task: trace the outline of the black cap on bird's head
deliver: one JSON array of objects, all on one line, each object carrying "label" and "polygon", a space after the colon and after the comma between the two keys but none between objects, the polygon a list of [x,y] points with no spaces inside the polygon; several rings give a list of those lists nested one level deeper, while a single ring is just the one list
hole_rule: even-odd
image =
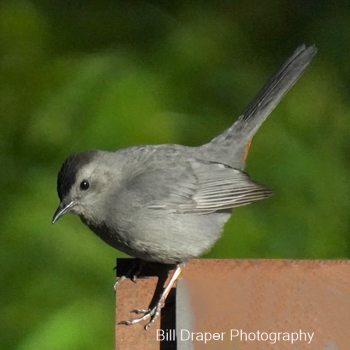
[{"label": "black cap on bird's head", "polygon": [[[75,153],[68,157],[63,164],[58,174],[57,183],[57,190],[60,201],[60,203],[52,219],[52,223],[54,223],[62,216],[66,213],[70,211],[76,203],[73,198],[69,198],[69,194],[72,187],[76,182],[77,178],[78,171],[85,165],[91,162],[94,157],[98,151],[96,150],[90,150],[90,151]],[[84,186],[82,183],[81,186]],[[85,186],[88,186],[86,183]]]}]

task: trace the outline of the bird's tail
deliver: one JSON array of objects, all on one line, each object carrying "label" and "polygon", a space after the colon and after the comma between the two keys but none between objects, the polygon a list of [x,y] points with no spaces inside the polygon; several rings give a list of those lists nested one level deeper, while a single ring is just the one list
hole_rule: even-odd
[{"label": "bird's tail", "polygon": [[288,91],[299,79],[317,52],[316,46],[305,47],[305,45],[301,45],[285,62],[277,71],[266,83],[251,102],[233,125],[214,138],[208,143],[202,146],[204,152],[214,155],[220,155],[220,161],[226,160],[226,164],[239,168],[243,167],[248,147],[253,136],[264,121]]}]

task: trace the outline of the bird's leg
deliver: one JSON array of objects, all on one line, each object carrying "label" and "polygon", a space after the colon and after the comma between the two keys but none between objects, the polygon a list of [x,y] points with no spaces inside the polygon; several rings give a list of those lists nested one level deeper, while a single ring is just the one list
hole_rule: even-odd
[{"label": "bird's leg", "polygon": [[142,270],[143,267],[145,263],[143,260],[137,259],[133,262],[133,263],[131,267],[127,272],[125,275],[119,277],[116,281],[114,285],[114,290],[116,291],[117,288],[120,283],[127,278],[130,278],[131,281],[135,283],[136,283],[137,278]]},{"label": "bird's leg", "polygon": [[119,324],[130,325],[135,324],[144,320],[151,319],[145,326],[146,331],[154,322],[159,315],[162,307],[164,306],[165,302],[170,291],[173,287],[181,272],[185,265],[183,264],[178,264],[170,280],[163,291],[160,297],[153,308],[145,309],[136,309],[131,311],[134,313],[139,314],[143,313],[144,315],[138,318],[132,320],[119,322]]}]

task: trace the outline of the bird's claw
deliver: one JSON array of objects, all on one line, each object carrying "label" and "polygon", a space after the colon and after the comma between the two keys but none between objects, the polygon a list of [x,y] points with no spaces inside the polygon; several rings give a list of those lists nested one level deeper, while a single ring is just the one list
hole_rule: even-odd
[{"label": "bird's claw", "polygon": [[122,276],[118,278],[115,283],[113,288],[114,288],[115,293],[120,282],[122,282],[125,278],[126,280],[126,276]]},{"label": "bird's claw", "polygon": [[[118,278],[114,285],[114,289],[115,293],[118,286],[120,283],[121,282],[127,278],[127,276],[122,276]],[[134,274],[130,279],[133,283],[137,283],[137,278],[138,276]]]},{"label": "bird's claw", "polygon": [[134,274],[130,279],[133,283],[137,283],[137,280],[138,274]]},{"label": "bird's claw", "polygon": [[158,303],[156,306],[151,309],[137,309],[130,311],[137,314],[141,314],[143,313],[144,315],[138,318],[132,320],[124,321],[119,322],[118,324],[123,325],[133,325],[140,322],[149,319],[151,320],[144,326],[145,330],[147,330],[154,322],[159,315],[162,307],[162,303]]},{"label": "bird's claw", "polygon": [[139,314],[143,313],[144,314],[150,311],[152,309],[147,308],[149,309],[135,309],[130,312],[132,313]]},{"label": "bird's claw", "polygon": [[137,283],[137,279],[139,276],[141,272],[142,268],[144,264],[142,261],[136,260],[133,265],[126,274],[118,278],[114,285],[114,292],[115,290],[115,293],[117,288],[120,283],[121,282],[127,278],[129,278],[133,283]]}]

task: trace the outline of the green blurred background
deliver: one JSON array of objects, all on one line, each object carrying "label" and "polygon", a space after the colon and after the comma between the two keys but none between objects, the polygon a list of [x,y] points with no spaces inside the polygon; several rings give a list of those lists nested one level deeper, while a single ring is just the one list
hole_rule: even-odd
[{"label": "green blurred background", "polygon": [[113,348],[114,326],[114,260],[122,255],[99,240],[71,214],[52,226],[50,221],[58,203],[56,191],[56,175],[64,159],[73,152],[93,148],[112,150],[136,144],[155,143],[179,143],[196,146],[205,142],[231,124],[266,80],[300,43],[317,44],[319,52],[306,73],[261,128],[252,145],[246,170],[255,179],[272,187],[275,193],[272,198],[236,210],[221,239],[207,256],[218,258],[310,258],[314,259],[349,258],[349,211],[350,63],[350,9],[348,1],[302,1],[274,0],[267,2],[256,0],[232,1],[125,1],[1,0],[0,5],[0,104],[1,116],[0,141],[1,181],[0,304],[0,349],[33,350],[42,349],[67,350],[94,349],[105,350]]}]

